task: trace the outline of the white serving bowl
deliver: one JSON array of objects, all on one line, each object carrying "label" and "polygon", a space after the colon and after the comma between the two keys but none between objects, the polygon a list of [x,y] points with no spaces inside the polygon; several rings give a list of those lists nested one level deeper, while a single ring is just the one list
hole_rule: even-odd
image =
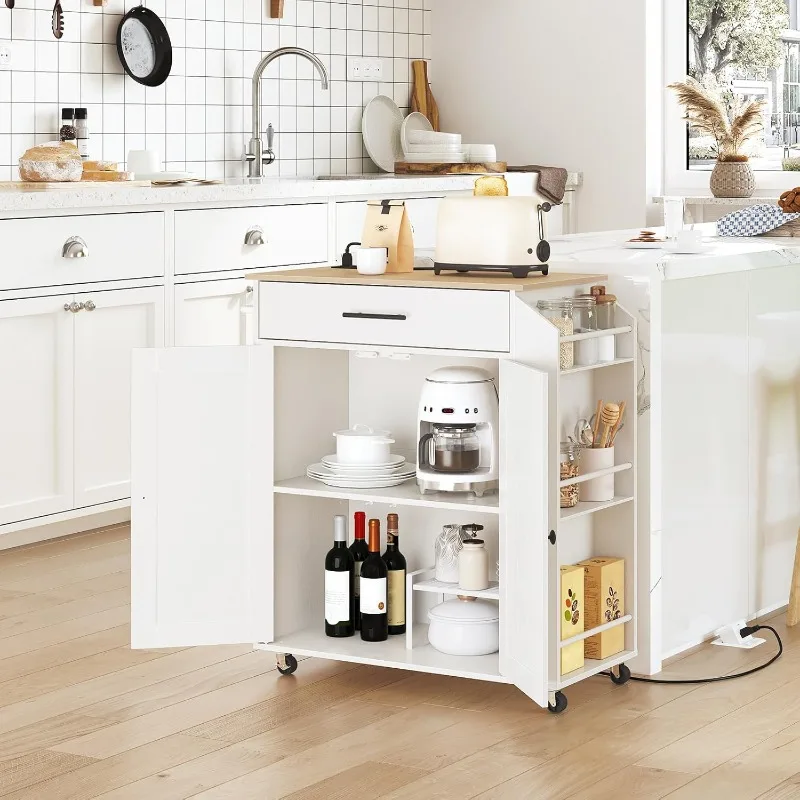
[{"label": "white serving bowl", "polygon": [[493,162],[497,160],[496,147],[493,145],[477,144],[464,144],[463,149],[468,160],[472,162]]},{"label": "white serving bowl", "polygon": [[334,432],[337,448],[336,455],[341,462],[347,464],[387,464],[391,458],[390,446],[395,441],[391,436],[390,432],[385,430],[375,430],[369,426],[357,424],[350,429]]},{"label": "white serving bowl", "polygon": [[428,631],[428,641],[434,649],[449,655],[473,656],[490,654],[499,651],[499,610],[497,605],[489,601],[469,599],[453,599],[441,603],[430,610],[428,616],[430,623]]},{"label": "white serving bowl", "polygon": [[464,163],[466,159],[463,153],[432,153],[410,153],[406,154],[405,159],[406,163]]},{"label": "white serving bowl", "polygon": [[408,143],[413,145],[426,144],[450,144],[461,145],[462,138],[460,134],[447,133],[425,130],[408,130]]},{"label": "white serving bowl", "polygon": [[442,144],[444,145],[427,144],[417,145],[409,144],[405,149],[407,153],[427,153],[431,152],[454,153],[459,153],[464,151],[461,145],[453,144]]}]

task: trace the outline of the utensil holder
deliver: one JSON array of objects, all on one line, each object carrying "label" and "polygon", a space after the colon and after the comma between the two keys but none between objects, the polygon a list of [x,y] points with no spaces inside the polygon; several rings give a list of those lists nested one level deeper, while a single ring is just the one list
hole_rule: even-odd
[{"label": "utensil holder", "polygon": [[[605,502],[614,499],[615,481],[615,474],[609,474],[580,484],[580,500],[591,502]],[[580,462],[580,474],[584,475],[604,469],[613,467],[615,463],[615,447],[607,448],[587,448],[582,451]]]}]

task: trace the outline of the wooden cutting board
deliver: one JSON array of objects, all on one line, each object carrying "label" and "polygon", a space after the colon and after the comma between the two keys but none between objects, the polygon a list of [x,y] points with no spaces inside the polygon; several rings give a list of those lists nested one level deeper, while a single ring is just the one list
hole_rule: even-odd
[{"label": "wooden cutting board", "polygon": [[134,187],[151,187],[151,181],[134,181],[88,181],[66,182],[36,182],[16,181],[0,182],[0,191],[20,190],[25,191],[42,191],[71,188],[76,189],[86,189]]},{"label": "wooden cutting board", "polygon": [[415,59],[412,63],[412,82],[411,109],[421,113],[430,121],[434,131],[440,131],[439,113],[438,106],[430,88],[427,71],[427,61]]},{"label": "wooden cutting board", "polygon": [[395,174],[418,175],[464,175],[477,174],[475,175],[505,173],[507,169],[507,162],[467,163],[419,163],[395,162]]}]

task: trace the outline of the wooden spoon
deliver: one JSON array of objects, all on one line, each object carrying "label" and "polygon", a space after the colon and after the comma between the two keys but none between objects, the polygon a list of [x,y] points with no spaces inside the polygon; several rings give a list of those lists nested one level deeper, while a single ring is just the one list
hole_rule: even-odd
[{"label": "wooden spoon", "polygon": [[607,403],[603,405],[602,410],[599,416],[600,420],[600,437],[594,441],[593,448],[604,448],[609,435],[610,430],[618,423],[620,416],[620,406],[614,403]]},{"label": "wooden spoon", "polygon": [[619,431],[623,421],[626,405],[625,401],[622,401],[619,405],[619,417],[616,423],[612,428],[610,432],[607,447],[613,447],[615,439]]},{"label": "wooden spoon", "polygon": [[592,431],[592,447],[598,447],[600,426],[601,422],[601,414],[603,406],[602,398],[597,404],[596,412],[594,416],[594,425]]}]

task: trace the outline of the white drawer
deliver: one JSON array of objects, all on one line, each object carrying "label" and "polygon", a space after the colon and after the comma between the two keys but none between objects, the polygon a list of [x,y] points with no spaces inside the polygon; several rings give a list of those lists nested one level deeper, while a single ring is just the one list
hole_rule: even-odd
[{"label": "white drawer", "polygon": [[[328,223],[327,204],[315,204],[179,211],[175,213],[175,274],[188,274],[326,262],[328,258]],[[254,228],[262,231],[263,244],[245,244],[246,237]]]},{"label": "white drawer", "polygon": [[510,294],[502,291],[438,289],[330,284],[288,283],[265,281],[259,287],[259,337],[265,339],[330,342],[371,345],[392,345],[412,347],[508,352],[510,347]]},{"label": "white drawer", "polygon": [[[0,241],[3,245],[2,289],[18,289],[163,276],[165,265],[165,226],[163,212],[137,213],[0,220]],[[72,237],[80,237],[86,245],[87,257],[69,258],[61,254],[65,244]]]}]

